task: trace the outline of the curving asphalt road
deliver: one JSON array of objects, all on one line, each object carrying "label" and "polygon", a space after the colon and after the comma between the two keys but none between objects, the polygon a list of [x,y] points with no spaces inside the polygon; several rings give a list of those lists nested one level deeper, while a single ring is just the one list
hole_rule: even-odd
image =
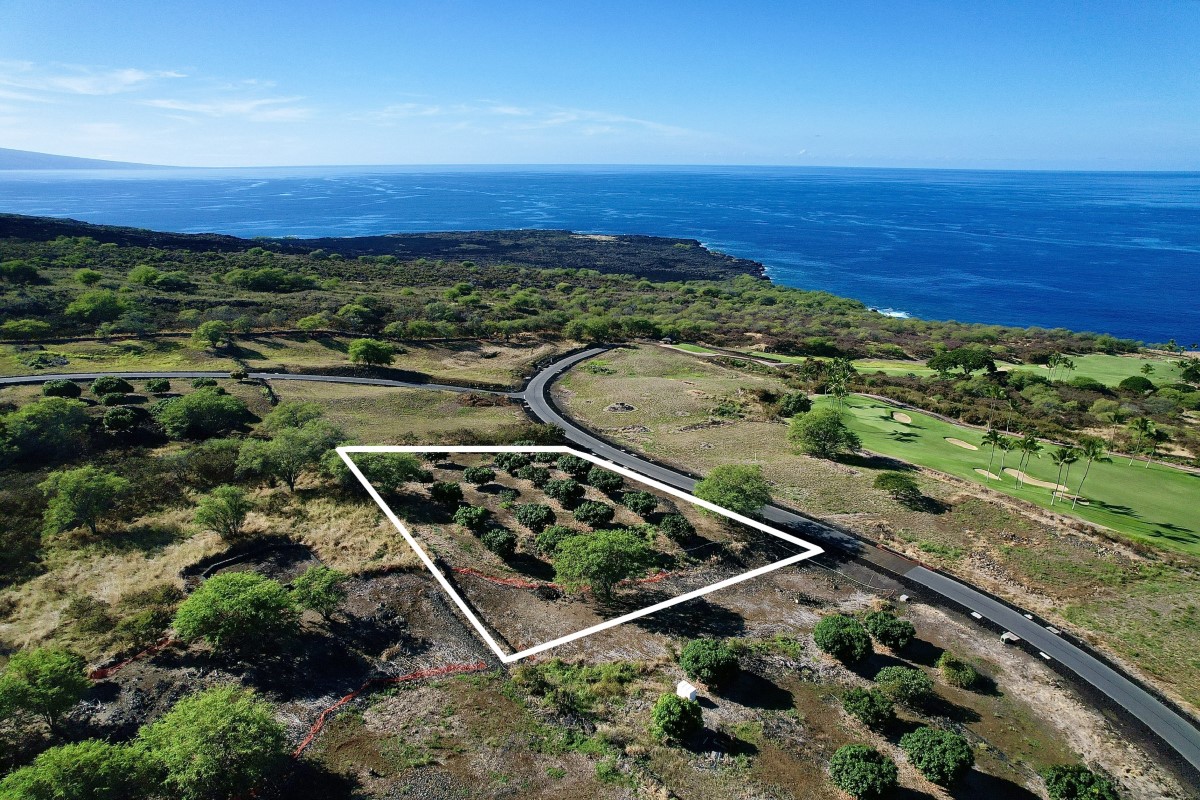
[{"label": "curving asphalt road", "polygon": [[[1045,658],[1059,662],[1142,723],[1175,750],[1183,760],[1200,773],[1200,728],[1113,668],[1018,611],[965,584],[809,518],[776,506],[766,506],[760,511],[763,519],[790,529],[823,546],[874,567],[880,567],[949,600],[1023,639]],[[601,439],[559,413],[550,400],[549,389],[562,372],[580,362],[605,352],[608,348],[596,347],[566,356],[539,370],[521,392],[498,392],[445,384],[409,382],[385,379],[281,373],[247,373],[253,379],[276,381],[290,380],[498,394],[525,401],[533,416],[562,428],[568,441],[618,464],[689,492],[694,488],[695,478],[639,457]],[[228,372],[194,371],[41,374],[32,376],[0,377],[0,385],[39,384],[54,379],[91,380],[106,374],[128,379],[169,378],[228,378]]]}]

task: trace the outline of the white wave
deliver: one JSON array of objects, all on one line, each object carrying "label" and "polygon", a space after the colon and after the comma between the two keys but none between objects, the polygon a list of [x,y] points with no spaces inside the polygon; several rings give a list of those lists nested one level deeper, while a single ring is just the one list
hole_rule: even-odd
[{"label": "white wave", "polygon": [[908,319],[912,317],[910,313],[900,310],[888,308],[877,308],[873,307],[869,309],[885,316],[902,319]]}]

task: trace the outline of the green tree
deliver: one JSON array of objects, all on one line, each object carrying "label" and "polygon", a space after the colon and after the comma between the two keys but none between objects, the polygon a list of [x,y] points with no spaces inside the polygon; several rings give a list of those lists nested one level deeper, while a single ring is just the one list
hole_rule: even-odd
[{"label": "green tree", "polygon": [[697,483],[694,490],[694,496],[744,516],[756,515],[760,508],[771,501],[770,486],[757,465],[746,465],[730,464],[714,467],[705,478]]},{"label": "green tree", "polygon": [[878,689],[895,702],[913,707],[918,706],[933,696],[934,690],[933,682],[923,670],[896,665],[881,668],[874,678]]},{"label": "green tree", "polygon": [[102,375],[93,380],[91,387],[92,393],[97,396],[102,396],[110,394],[126,394],[133,391],[133,386],[127,381],[117,376],[107,375]]},{"label": "green tree", "polygon": [[843,453],[858,450],[861,446],[861,442],[856,434],[846,426],[840,413],[835,408],[820,408],[793,419],[789,427],[788,438],[804,452],[815,457],[832,459]]},{"label": "green tree", "polygon": [[655,495],[646,491],[631,491],[624,494],[621,499],[621,503],[627,508],[643,518],[649,517],[656,509],[659,503],[659,498]]},{"label": "green tree", "polygon": [[364,338],[354,340],[349,344],[348,353],[351,362],[355,364],[361,364],[369,366],[376,366],[389,365],[393,362],[395,354],[395,348],[388,343],[371,339]]},{"label": "green tree", "polygon": [[0,679],[0,718],[7,718],[15,712],[22,712],[42,718],[52,730],[56,730],[58,722],[63,715],[81,701],[91,684],[86,673],[86,662],[78,655],[62,648],[49,647],[18,651],[12,655]]},{"label": "green tree", "polygon": [[94,536],[98,534],[99,521],[116,507],[117,503],[128,493],[131,487],[130,482],[124,478],[90,465],[74,469],[54,472],[38,487],[48,496],[49,501],[43,516],[44,530],[47,534],[57,533],[78,524],[84,524]]},{"label": "green tree", "polygon": [[216,533],[227,541],[232,542],[240,539],[247,516],[254,506],[243,490],[238,487],[230,485],[223,485],[215,488],[198,502],[194,517],[195,524]]},{"label": "green tree", "polygon": [[[354,463],[370,484],[383,494],[395,493],[407,483],[427,480],[432,477],[416,456],[409,453],[360,453],[355,456]],[[331,449],[326,455],[344,467],[344,461]],[[350,481],[357,485],[357,480],[351,477]],[[330,430],[331,437],[337,431]]]},{"label": "green tree", "polygon": [[980,676],[978,672],[972,665],[961,660],[948,651],[943,651],[937,660],[937,666],[947,683],[953,686],[964,689],[973,689],[980,683]]},{"label": "green tree", "polygon": [[[1078,451],[1073,447],[1059,447],[1052,451],[1050,455],[1051,461],[1056,465],[1057,469],[1055,488],[1051,493],[1051,505],[1053,506],[1067,489],[1064,480],[1069,481],[1069,473],[1070,465],[1076,462],[1079,457]],[[1063,478],[1064,466],[1067,470],[1066,479]],[[1060,491],[1059,486],[1065,487]]]},{"label": "green tree", "polygon": [[168,435],[174,438],[205,438],[236,429],[247,417],[249,412],[243,401],[207,388],[184,395],[165,399],[155,403],[151,410],[152,414]]},{"label": "green tree", "polygon": [[867,727],[873,730],[881,730],[887,727],[895,718],[893,702],[882,692],[877,689],[867,689],[856,687],[846,691],[842,697],[843,708]]},{"label": "green tree", "polygon": [[1033,432],[1026,432],[1020,440],[1017,448],[1021,455],[1019,462],[1018,469],[1017,485],[1020,486],[1024,483],[1026,472],[1030,458],[1035,456],[1040,458],[1040,453],[1042,446]]},{"label": "green tree", "polygon": [[694,526],[681,514],[671,513],[663,516],[658,525],[660,531],[673,541],[678,542],[686,542],[695,532]]},{"label": "green tree", "polygon": [[184,698],[159,720],[141,729],[138,739],[162,773],[164,787],[176,800],[215,800],[247,795],[280,767],[286,756],[286,733],[282,725],[275,720],[272,707],[249,691],[235,686],[213,688]]},{"label": "green tree", "polygon": [[1141,375],[1125,377],[1118,385],[1119,389],[1133,394],[1144,395],[1154,391],[1156,387],[1149,379]]},{"label": "green tree", "polygon": [[72,381],[63,379],[46,381],[42,386],[42,395],[49,397],[78,398],[82,395],[82,390],[80,386]]},{"label": "green tree", "polygon": [[945,786],[952,785],[974,765],[974,755],[966,738],[954,732],[923,727],[905,734],[900,741],[900,746],[906,753],[910,762],[930,781]]},{"label": "green tree", "polygon": [[164,394],[171,391],[171,385],[168,379],[162,378],[153,378],[146,381],[144,387],[145,391],[152,394]]},{"label": "green tree", "polygon": [[990,426],[982,438],[982,443],[986,446],[990,446],[989,458],[986,479],[990,481],[992,474],[991,469],[993,462],[996,448],[1002,443],[1004,436]]},{"label": "green tree", "polygon": [[162,273],[159,270],[152,266],[145,264],[141,264],[132,268],[127,275],[127,281],[132,284],[146,286],[153,286]]},{"label": "green tree", "polygon": [[916,631],[911,622],[896,617],[893,613],[886,611],[875,611],[867,614],[864,618],[864,626],[875,640],[894,651],[899,651],[908,645],[915,637]]},{"label": "green tree", "polygon": [[546,495],[557,501],[564,506],[570,506],[582,498],[584,494],[584,489],[578,482],[570,478],[561,479],[548,481],[543,488]]},{"label": "green tree", "polygon": [[1080,457],[1085,460],[1085,470],[1072,499],[1072,508],[1074,508],[1081,494],[1082,488],[1090,471],[1090,467],[1094,461],[1108,461],[1103,440],[1097,437],[1087,436],[1080,439]]},{"label": "green tree", "polygon": [[107,409],[102,419],[103,428],[110,433],[128,432],[137,426],[137,413],[131,408],[122,406]]},{"label": "green tree", "polygon": [[515,477],[529,481],[539,488],[545,487],[551,480],[550,472],[545,468],[530,464],[516,471]]},{"label": "green tree", "polygon": [[722,640],[707,638],[690,640],[682,649],[680,655],[680,664],[689,679],[697,680],[714,687],[727,683],[738,672],[739,662],[737,655]]},{"label": "green tree", "polygon": [[86,406],[78,400],[56,397],[48,397],[25,405],[0,418],[0,431],[6,430],[8,442],[20,456],[32,458],[37,457],[55,459],[77,453],[84,448],[90,420],[85,410]]},{"label": "green tree", "polygon": [[819,649],[839,660],[848,663],[859,662],[873,653],[870,637],[861,623],[852,617],[839,614],[824,616],[813,629],[814,640]]},{"label": "green tree", "polygon": [[553,559],[557,582],[574,591],[588,585],[601,599],[609,599],[616,584],[643,571],[653,561],[653,554],[642,535],[624,529],[597,531],[593,533],[571,537],[559,543]]},{"label": "green tree", "polygon": [[106,289],[86,291],[70,303],[65,310],[65,314],[90,323],[100,323],[115,320],[125,312],[127,307],[125,303],[114,291]]},{"label": "green tree", "polygon": [[442,505],[455,506],[463,501],[464,494],[461,487],[457,482],[439,481],[432,484],[429,488],[430,496],[433,501]]},{"label": "green tree", "polygon": [[686,742],[703,728],[703,719],[702,710],[698,702],[680,697],[674,694],[662,694],[652,708],[650,731],[655,738],[668,742]]},{"label": "green tree", "polygon": [[227,322],[220,320],[209,320],[200,324],[195,331],[191,339],[193,346],[202,349],[215,349],[232,344],[232,326]]},{"label": "green tree", "polygon": [[463,472],[463,479],[474,486],[482,486],[495,480],[496,475],[495,471],[487,467],[478,466],[480,467],[467,467]]},{"label": "green tree", "polygon": [[1107,778],[1092,771],[1083,764],[1066,766],[1053,766],[1045,770],[1041,774],[1046,784],[1050,800],[1120,800],[1120,795],[1114,782]]},{"label": "green tree", "polygon": [[555,522],[555,514],[551,508],[542,504],[520,504],[513,509],[514,516],[520,524],[536,534]]},{"label": "green tree", "polygon": [[51,332],[52,326],[43,320],[25,319],[9,320],[0,325],[0,338],[8,340],[34,340],[42,338]]},{"label": "green tree", "polygon": [[623,487],[624,483],[624,478],[620,475],[597,465],[592,467],[586,474],[586,480],[588,484],[604,492],[609,493],[617,491]]},{"label": "green tree", "polygon": [[316,565],[309,568],[292,582],[291,593],[292,600],[298,607],[315,611],[327,619],[333,614],[346,595],[345,583],[350,579],[346,574],[323,565]]},{"label": "green tree", "polygon": [[238,459],[238,470],[270,477],[282,481],[294,492],[299,477],[305,472],[316,467],[325,453],[335,446],[342,437],[341,431],[322,421],[314,421],[297,428],[285,428],[278,431],[270,440],[247,439],[242,446]]},{"label": "green tree", "polygon": [[551,557],[555,554],[560,543],[569,538],[583,534],[580,530],[564,525],[550,525],[535,536],[535,547],[538,553]]},{"label": "green tree", "polygon": [[486,548],[502,558],[506,558],[512,555],[515,551],[517,543],[517,537],[513,532],[505,528],[496,527],[487,530],[479,537]]},{"label": "green tree", "polygon": [[919,484],[908,474],[897,471],[885,471],[876,476],[873,482],[873,487],[886,492],[896,501],[908,506],[916,505],[923,497]]},{"label": "green tree", "polygon": [[877,750],[866,745],[853,744],[840,747],[830,760],[830,776],[836,786],[857,800],[873,800],[884,797],[898,786],[898,771],[895,763]]},{"label": "green tree", "polygon": [[231,649],[235,651],[251,651],[289,640],[298,630],[298,614],[293,601],[286,589],[277,582],[252,572],[220,573],[207,580],[180,605],[173,622],[173,627],[180,638],[189,641],[203,638],[216,649]]},{"label": "green tree", "polygon": [[[1156,427],[1153,421],[1145,416],[1134,419],[1130,425],[1130,430],[1134,435],[1135,439],[1133,444],[1131,457],[1128,465],[1132,465],[1135,459],[1137,453],[1141,452],[1147,438],[1153,439],[1156,432]],[[1150,461],[1147,460],[1147,467]]]},{"label": "green tree", "polygon": [[779,402],[779,416],[788,419],[809,412],[812,407],[812,402],[806,393],[802,392],[792,392],[783,396]]},{"label": "green tree", "polygon": [[126,800],[147,795],[150,768],[144,751],[135,747],[91,739],[53,747],[38,755],[32,764],[16,770],[0,781],[0,800]]},{"label": "green tree", "polygon": [[455,523],[477,534],[485,529],[490,512],[487,508],[467,505],[461,505],[455,512],[453,518]]},{"label": "green tree", "polygon": [[595,501],[584,501],[576,506],[572,512],[575,519],[579,522],[594,528],[611,522],[615,514],[614,509],[607,504]]},{"label": "green tree", "polygon": [[568,474],[574,479],[579,480],[590,474],[593,465],[588,461],[577,456],[569,454],[564,454],[557,459],[556,466],[559,470]]},{"label": "green tree", "polygon": [[93,286],[103,279],[103,273],[93,269],[87,268],[76,270],[73,277],[76,282],[86,286]]}]

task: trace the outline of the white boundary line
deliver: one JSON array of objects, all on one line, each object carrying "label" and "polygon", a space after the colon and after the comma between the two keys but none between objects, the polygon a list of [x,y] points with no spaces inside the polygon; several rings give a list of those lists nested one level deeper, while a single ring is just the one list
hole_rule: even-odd
[{"label": "white boundary line", "polygon": [[[479,634],[503,663],[510,663],[727,587],[810,558],[824,552],[822,548],[785,532],[721,507],[678,489],[591,454],[563,446],[469,446],[346,446],[337,448],[338,454]],[[397,516],[361,472],[349,455],[355,453],[441,453],[557,453],[574,455],[629,478],[803,548],[803,552],[693,591],[512,654],[505,653],[465,601],[454,589]]]}]

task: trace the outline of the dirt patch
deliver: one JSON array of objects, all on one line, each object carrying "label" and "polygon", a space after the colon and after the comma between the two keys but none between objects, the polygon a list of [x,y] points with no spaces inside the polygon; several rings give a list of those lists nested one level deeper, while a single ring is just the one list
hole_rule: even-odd
[{"label": "dirt patch", "polygon": [[964,449],[973,450],[972,451],[980,449],[975,445],[969,443],[957,438],[949,437],[944,437],[945,441],[953,445]]},{"label": "dirt patch", "polygon": [[611,413],[630,413],[636,411],[637,407],[624,402],[615,402],[606,407],[604,410]]}]

